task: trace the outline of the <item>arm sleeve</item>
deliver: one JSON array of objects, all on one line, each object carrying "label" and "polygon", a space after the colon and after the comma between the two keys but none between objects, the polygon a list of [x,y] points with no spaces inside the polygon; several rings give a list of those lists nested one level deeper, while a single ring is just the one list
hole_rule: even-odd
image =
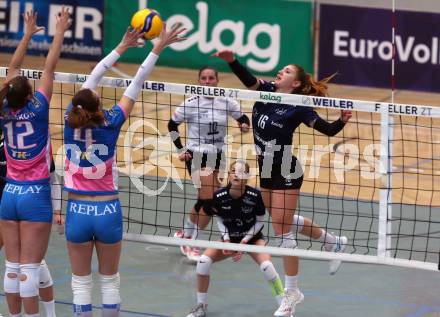
[{"label": "arm sleeve", "polygon": [[333,136],[340,132],[340,131],[344,128],[345,124],[341,119],[339,119],[331,123],[328,122],[319,117],[316,120],[312,121],[311,126],[314,129],[328,136]]},{"label": "arm sleeve", "polygon": [[95,89],[107,70],[111,68],[115,62],[119,59],[120,55],[114,50],[113,50],[95,66],[90,75],[84,83],[81,88],[82,89],[86,89],[86,88],[94,90]]},{"label": "arm sleeve", "polygon": [[230,240],[229,233],[228,229],[226,227],[223,222],[223,220],[219,217],[217,215],[217,225],[220,232],[223,240]]},{"label": "arm sleeve", "polygon": [[242,116],[237,119],[237,122],[241,124],[246,124],[250,126],[250,121],[249,117],[245,114],[242,115]]},{"label": "arm sleeve", "polygon": [[168,123],[168,130],[170,133],[170,135],[174,144],[178,150],[181,150],[183,147],[181,140],[179,130],[178,132],[178,127],[179,123],[176,122],[172,119],[170,119]]},{"label": "arm sleeve", "polygon": [[244,242],[248,243],[254,236],[260,232],[264,225],[264,216],[257,216],[256,218],[256,222],[247,232],[245,236],[242,240]]},{"label": "arm sleeve", "polygon": [[242,118],[243,114],[240,108],[240,104],[236,101],[232,99],[227,99],[227,105],[228,113],[233,119],[238,120],[241,116]]},{"label": "arm sleeve", "polygon": [[249,72],[247,68],[241,64],[240,63],[236,58],[233,62],[229,63],[228,64],[233,73],[235,74],[246,87],[251,87],[257,83],[257,78]]},{"label": "arm sleeve", "polygon": [[52,207],[54,211],[59,211],[61,210],[62,192],[61,188],[61,184],[57,175],[55,171],[54,171],[50,173],[51,194],[52,203]]}]

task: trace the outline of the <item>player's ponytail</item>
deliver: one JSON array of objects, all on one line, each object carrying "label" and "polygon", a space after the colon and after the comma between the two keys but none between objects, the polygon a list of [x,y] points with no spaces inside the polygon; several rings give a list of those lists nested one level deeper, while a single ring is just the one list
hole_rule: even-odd
[{"label": "player's ponytail", "polygon": [[297,70],[297,78],[302,84],[296,89],[292,92],[294,93],[306,95],[319,96],[323,97],[328,96],[328,84],[336,75],[336,73],[319,81],[314,80],[311,74],[306,73],[302,67],[298,65],[293,65]]},{"label": "player's ponytail", "polygon": [[32,96],[32,88],[27,77],[21,76],[15,77],[7,83],[4,83],[2,88],[0,91],[0,109],[3,109],[5,99],[7,101],[9,108],[13,110],[17,110],[23,108],[26,104],[30,96]]},{"label": "player's ponytail", "polygon": [[6,82],[2,87],[0,91],[0,112],[1,112],[3,108],[3,104],[4,100],[5,99],[9,89],[9,86]]},{"label": "player's ponytail", "polygon": [[102,111],[100,102],[99,98],[92,90],[88,89],[82,89],[76,93],[72,100],[73,107],[69,114],[67,119],[69,127],[76,129],[77,128],[98,126],[104,122],[104,116]]}]

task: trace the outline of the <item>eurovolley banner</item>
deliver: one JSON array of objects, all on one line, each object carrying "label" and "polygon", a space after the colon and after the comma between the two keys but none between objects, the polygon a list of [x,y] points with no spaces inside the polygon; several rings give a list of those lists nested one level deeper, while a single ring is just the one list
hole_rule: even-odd
[{"label": "eurovolley banner", "polygon": [[[340,73],[333,81],[342,84],[387,88],[391,88],[392,32],[392,14],[391,10],[329,5],[321,5],[319,45],[319,77],[323,78],[336,72]],[[424,91],[440,91],[440,57],[440,38],[440,14],[406,11],[398,10],[396,14],[396,33],[395,38],[396,52],[395,59],[396,65],[395,70],[396,88],[400,89]]]},{"label": "eurovolley banner", "polygon": [[69,7],[73,20],[70,30],[65,33],[65,38],[62,50],[62,57],[86,60],[96,60],[100,59],[103,53],[102,46],[103,40],[104,0],[96,0],[92,1],[86,0],[4,0],[0,2],[0,52],[13,53],[24,33],[24,22],[21,14],[31,9],[38,12],[38,26],[45,26],[45,31],[35,34],[29,44],[28,53],[32,55],[46,55],[50,47],[56,28],[56,15],[61,9],[63,5]]}]

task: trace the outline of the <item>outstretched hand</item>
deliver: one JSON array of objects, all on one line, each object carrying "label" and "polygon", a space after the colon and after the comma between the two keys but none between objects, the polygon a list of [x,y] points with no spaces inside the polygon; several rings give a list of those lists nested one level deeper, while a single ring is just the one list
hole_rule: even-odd
[{"label": "outstretched hand", "polygon": [[37,26],[37,18],[38,14],[32,10],[22,14],[25,24],[25,34],[28,34],[32,36],[34,34],[45,29],[45,27]]},{"label": "outstretched hand", "polygon": [[234,53],[230,50],[221,50],[223,51],[219,51],[211,55],[214,57],[217,57],[221,59],[222,59],[228,63],[230,63],[234,61],[235,59]]},{"label": "outstretched hand", "polygon": [[352,117],[352,113],[351,111],[341,110],[341,114],[340,119],[345,123],[347,123],[350,119]]},{"label": "outstretched hand", "polygon": [[186,29],[182,28],[181,24],[175,24],[170,31],[166,29],[166,24],[165,22],[163,28],[159,37],[159,41],[156,42],[152,51],[156,54],[159,55],[162,51],[164,49],[168,46],[174,43],[179,42],[186,40],[186,38],[180,35],[186,31]]},{"label": "outstretched hand", "polygon": [[68,30],[72,23],[72,21],[70,18],[70,13],[68,8],[63,6],[60,13],[57,16],[56,30],[63,33]]},{"label": "outstretched hand", "polygon": [[118,46],[119,47],[126,49],[132,47],[141,47],[145,44],[143,40],[143,33],[141,29],[133,29],[130,27],[128,27],[127,30]]}]

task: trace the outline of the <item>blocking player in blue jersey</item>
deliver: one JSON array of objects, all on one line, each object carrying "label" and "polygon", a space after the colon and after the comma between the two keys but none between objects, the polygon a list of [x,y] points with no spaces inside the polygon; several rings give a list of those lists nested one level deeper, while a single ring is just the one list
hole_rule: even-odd
[{"label": "blocking player in blue jersey", "polygon": [[11,316],[17,316],[22,309],[15,304],[18,296],[22,298],[25,313],[30,316],[39,316],[38,297],[40,264],[46,252],[52,223],[52,214],[51,193],[49,181],[50,159],[49,118],[49,104],[52,96],[54,72],[61,50],[65,32],[71,25],[69,10],[63,7],[57,19],[55,36],[47,56],[38,89],[34,92],[28,79],[19,73],[31,37],[43,28],[37,26],[37,14],[31,11],[24,14],[25,32],[10,62],[7,76],[0,93],[0,121],[3,132],[7,165],[7,175],[1,203],[1,223],[6,259],[4,287]]},{"label": "blocking player in blue jersey", "polygon": [[121,248],[122,232],[122,212],[118,194],[118,170],[116,164],[116,143],[122,126],[133,109],[144,82],[152,70],[160,54],[168,45],[184,40],[178,35],[184,30],[176,26],[170,31],[163,29],[159,39],[139,69],[118,103],[108,110],[103,109],[98,95],[94,90],[105,73],[129,47],[138,46],[138,41],[143,35],[140,30],[127,30],[120,44],[96,66],[81,88],[74,96],[65,115],[64,139],[66,148],[65,189],[68,193],[66,224],[66,237],[72,271],[72,283],[74,316],[92,316],[92,286],[91,261],[94,247],[97,252],[103,306],[102,317],[118,317],[121,303],[119,290],[120,280],[118,271]]},{"label": "blocking player in blue jersey", "polygon": [[[279,102],[265,102],[257,101],[253,107],[252,122],[257,154],[257,159],[260,171],[260,185],[265,203],[273,220],[273,226],[275,233],[278,237],[280,247],[291,248],[297,246],[292,229],[292,225],[300,189],[303,181],[303,171],[299,162],[296,157],[292,155],[293,134],[297,127],[302,123],[328,136],[333,136],[342,130],[352,115],[350,111],[342,111],[339,119],[331,123],[324,120],[310,107],[293,106]],[[327,78],[320,81],[314,81],[312,76],[306,73],[300,65],[287,65],[279,71],[274,81],[270,82],[258,79],[249,72],[234,56],[232,51],[225,50],[218,52],[214,55],[226,61],[231,69],[248,89],[266,92],[288,93],[317,96],[327,96],[327,84],[332,77]],[[283,257],[285,276],[286,294],[279,308],[273,315],[278,316],[289,316],[294,313],[296,304],[302,302],[303,296],[297,285],[297,278],[299,261],[297,257]],[[334,240],[334,244],[338,246],[341,242]]]},{"label": "blocking player in blue jersey", "polygon": [[[258,189],[246,185],[249,177],[249,165],[243,161],[237,161],[232,163],[229,170],[227,187],[221,189],[215,192],[210,209],[217,219],[219,230],[222,236],[222,241],[226,242],[264,246],[266,242],[262,233],[264,223],[265,207],[261,193]],[[210,276],[210,268],[213,263],[232,257],[234,261],[238,261],[241,257],[242,253],[233,251],[207,248],[197,263],[197,304],[186,317],[202,317],[206,316],[208,291]],[[270,286],[273,296],[275,296],[279,304],[284,294],[283,286],[280,278],[271,260],[271,256],[266,253],[249,253],[253,260],[259,265],[260,269]]]}]

